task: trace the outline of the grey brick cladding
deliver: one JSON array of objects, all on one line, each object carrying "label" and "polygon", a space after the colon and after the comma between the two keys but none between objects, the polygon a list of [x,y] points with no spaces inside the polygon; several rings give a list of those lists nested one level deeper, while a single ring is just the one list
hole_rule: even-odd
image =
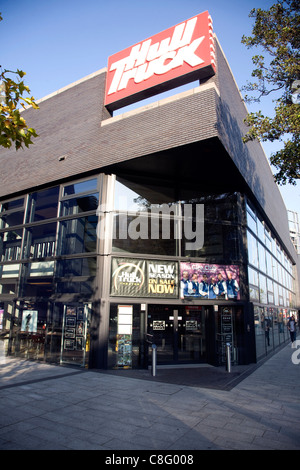
[{"label": "grey brick cladding", "polygon": [[[103,71],[40,102],[38,111],[28,109],[23,113],[30,126],[34,127],[39,135],[34,144],[28,149],[17,151],[0,149],[2,180],[0,191],[0,197],[40,185],[55,182],[69,177],[76,176],[119,162],[212,137],[217,135],[216,122],[216,90],[214,85],[204,86],[202,92],[182,94],[180,99],[161,101],[159,106],[147,108],[144,112],[134,113],[123,119],[107,119],[101,127],[101,117],[107,117],[108,112],[103,108],[103,102],[106,72]],[[60,156],[65,156],[65,160],[59,161]]]}]

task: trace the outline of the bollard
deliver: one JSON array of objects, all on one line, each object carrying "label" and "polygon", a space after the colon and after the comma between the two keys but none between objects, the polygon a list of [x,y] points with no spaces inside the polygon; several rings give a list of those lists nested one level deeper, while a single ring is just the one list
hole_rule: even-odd
[{"label": "bollard", "polygon": [[231,373],[231,359],[230,354],[231,356],[230,347],[230,343],[226,343],[226,368],[227,372]]},{"label": "bollard", "polygon": [[152,344],[152,376],[156,376],[156,372],[157,356],[157,348],[155,344]]}]

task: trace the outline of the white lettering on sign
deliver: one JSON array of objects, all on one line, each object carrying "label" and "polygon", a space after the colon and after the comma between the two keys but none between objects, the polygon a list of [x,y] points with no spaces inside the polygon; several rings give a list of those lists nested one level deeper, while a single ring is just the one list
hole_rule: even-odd
[{"label": "white lettering on sign", "polygon": [[197,49],[204,39],[205,35],[192,40],[193,35],[198,17],[195,17],[175,27],[172,37],[165,38],[159,42],[153,44],[151,39],[146,40],[140,44],[133,46],[129,56],[115,62],[111,66],[109,71],[115,71],[108,93],[109,95],[118,91],[126,88],[130,79],[133,79],[135,83],[140,83],[148,79],[154,75],[162,75],[175,68],[182,66],[184,62],[193,67],[200,65],[205,61],[196,54]]}]

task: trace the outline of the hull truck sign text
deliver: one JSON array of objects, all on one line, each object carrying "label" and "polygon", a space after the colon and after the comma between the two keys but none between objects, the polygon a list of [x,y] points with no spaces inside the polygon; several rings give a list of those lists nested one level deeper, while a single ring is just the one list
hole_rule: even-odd
[{"label": "hull truck sign text", "polygon": [[111,111],[153,95],[201,78],[215,74],[214,45],[211,19],[207,11],[164,31],[142,42],[109,57],[106,88],[105,104]]}]

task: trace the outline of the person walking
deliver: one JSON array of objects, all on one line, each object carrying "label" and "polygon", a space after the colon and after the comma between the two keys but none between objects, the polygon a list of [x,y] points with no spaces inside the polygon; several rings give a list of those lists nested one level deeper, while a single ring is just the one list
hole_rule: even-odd
[{"label": "person walking", "polygon": [[293,313],[288,322],[288,329],[290,333],[291,342],[292,342],[293,344],[296,339],[296,323],[294,314]]}]

